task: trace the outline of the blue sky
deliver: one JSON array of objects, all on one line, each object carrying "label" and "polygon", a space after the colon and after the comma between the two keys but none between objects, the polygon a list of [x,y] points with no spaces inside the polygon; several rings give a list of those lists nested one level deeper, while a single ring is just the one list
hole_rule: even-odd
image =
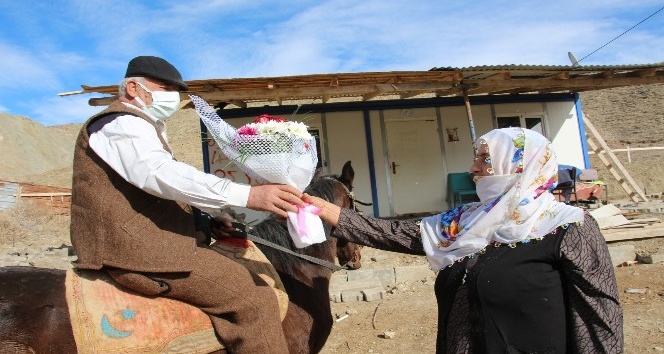
[{"label": "blue sky", "polygon": [[[157,55],[165,58],[178,67],[186,80],[216,78],[261,77],[322,73],[410,70],[427,70],[433,67],[516,64],[569,65],[568,50],[581,59],[664,6],[664,0],[603,0],[515,1],[419,0],[415,1],[369,0],[266,1],[258,0],[159,1],[57,0],[3,0],[0,7],[0,112],[28,117],[45,125],[80,123],[101,108],[86,105],[90,95],[59,97],[57,93],[78,90],[82,84],[93,86],[117,84],[124,74],[128,60],[138,55]],[[583,65],[645,64],[664,61],[664,10],[582,61]]]}]

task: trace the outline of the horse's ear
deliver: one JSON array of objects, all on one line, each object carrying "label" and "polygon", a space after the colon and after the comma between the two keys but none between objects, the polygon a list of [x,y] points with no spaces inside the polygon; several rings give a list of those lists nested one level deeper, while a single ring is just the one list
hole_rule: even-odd
[{"label": "horse's ear", "polygon": [[352,166],[351,165],[351,161],[349,160],[343,166],[340,178],[341,181],[346,183],[351,189],[352,187],[352,183],[354,179],[354,171]]},{"label": "horse's ear", "polygon": [[321,167],[320,167],[316,169],[312,178],[312,181],[315,181],[322,177],[323,172],[323,168]]}]

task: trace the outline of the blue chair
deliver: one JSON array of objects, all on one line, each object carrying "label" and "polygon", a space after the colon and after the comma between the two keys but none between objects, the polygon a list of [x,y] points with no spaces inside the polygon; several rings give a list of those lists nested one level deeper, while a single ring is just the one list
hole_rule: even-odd
[{"label": "blue chair", "polygon": [[451,205],[452,209],[456,206],[468,201],[480,201],[476,193],[476,189],[471,176],[469,172],[463,172],[461,173],[449,173],[447,177],[447,200]]}]

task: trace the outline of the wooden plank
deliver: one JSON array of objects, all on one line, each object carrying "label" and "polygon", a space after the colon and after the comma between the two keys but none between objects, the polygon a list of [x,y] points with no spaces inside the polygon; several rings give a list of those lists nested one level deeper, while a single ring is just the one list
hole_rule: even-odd
[{"label": "wooden plank", "polygon": [[657,233],[651,231],[646,233],[647,230],[643,230],[639,229],[638,231],[632,230],[627,231],[621,230],[622,233],[616,234],[605,235],[606,242],[613,242],[631,240],[651,238],[655,238],[664,237],[664,229]]},{"label": "wooden plank", "polygon": [[609,228],[607,229],[629,229],[640,228],[644,228],[648,225],[646,224],[627,224],[623,225],[613,226]]},{"label": "wooden plank", "polygon": [[622,210],[619,209],[619,208],[612,204],[607,204],[597,209],[590,211],[590,214],[596,219],[615,215],[619,215],[623,214]]},{"label": "wooden plank", "polygon": [[600,229],[604,229],[617,226],[628,224],[631,223],[622,215],[613,215],[599,218],[595,218],[600,228]]},{"label": "wooden plank", "polygon": [[21,197],[44,197],[63,196],[71,196],[71,192],[55,192],[51,193],[48,192],[44,193],[25,193],[21,194]]},{"label": "wooden plank", "polygon": [[647,218],[633,219],[629,219],[628,217],[628,221],[633,224],[641,224],[645,223],[650,224],[655,223],[659,223],[662,221],[658,218]]},{"label": "wooden plank", "polygon": [[602,230],[602,234],[607,242],[611,242],[628,240],[648,238],[664,237],[664,225],[658,225],[656,226],[651,226],[645,227],[641,229],[635,230],[629,230],[614,229]]}]

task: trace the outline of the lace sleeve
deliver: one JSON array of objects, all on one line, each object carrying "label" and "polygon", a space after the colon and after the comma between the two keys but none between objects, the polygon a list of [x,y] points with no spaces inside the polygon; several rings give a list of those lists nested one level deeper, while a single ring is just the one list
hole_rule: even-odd
[{"label": "lace sleeve", "polygon": [[337,228],[333,231],[332,236],[350,241],[351,242],[375,248],[395,252],[411,254],[424,255],[423,245],[421,241],[419,224],[413,221],[403,220],[385,220],[361,215],[348,209],[342,209]]},{"label": "lace sleeve", "polygon": [[567,286],[567,293],[569,297],[569,311],[572,341],[576,353],[623,353],[623,318],[618,296],[616,280],[607,245],[595,219],[587,213],[584,222],[580,225],[573,225],[567,231],[562,241],[560,250],[563,269],[568,279]]}]

